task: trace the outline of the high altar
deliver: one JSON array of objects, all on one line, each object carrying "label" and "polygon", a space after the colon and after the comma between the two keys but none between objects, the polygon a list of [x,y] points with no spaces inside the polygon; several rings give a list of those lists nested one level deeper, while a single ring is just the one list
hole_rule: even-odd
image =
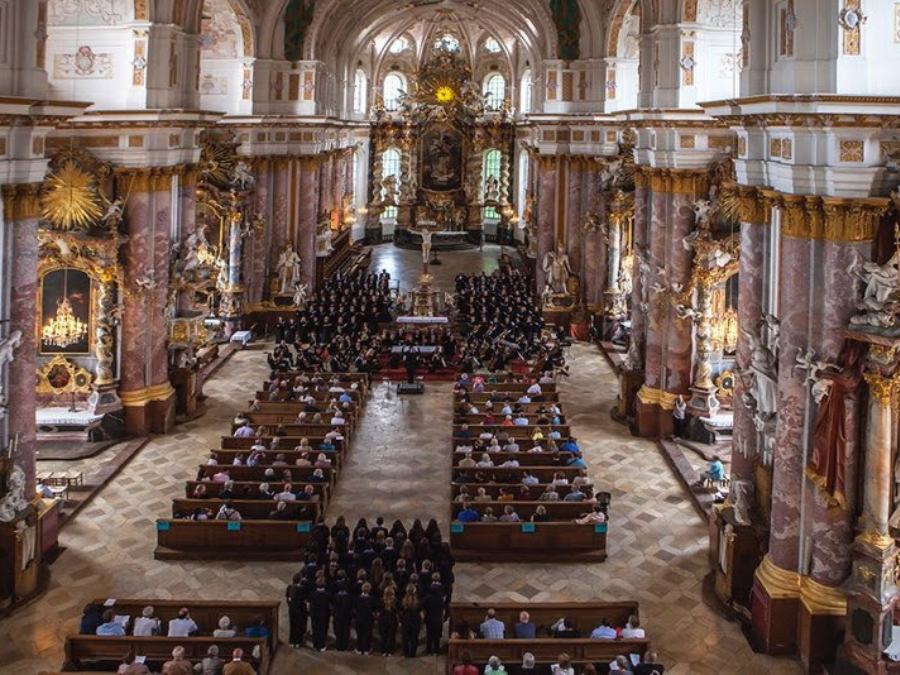
[{"label": "high altar", "polygon": [[[435,47],[413,82],[410,92],[403,95],[395,111],[387,111],[380,99],[374,108],[371,135],[373,153],[370,192],[368,239],[381,242],[383,223],[394,223],[394,241],[398,246],[420,247],[422,231],[433,232],[433,249],[463,248],[482,241],[485,218],[491,217],[504,223],[512,215],[510,169],[513,154],[514,130],[506,104],[490,110],[469,66],[460,54]],[[484,161],[492,151],[500,151],[499,172],[493,171]],[[399,167],[395,167],[385,156],[394,157],[399,156]]]}]

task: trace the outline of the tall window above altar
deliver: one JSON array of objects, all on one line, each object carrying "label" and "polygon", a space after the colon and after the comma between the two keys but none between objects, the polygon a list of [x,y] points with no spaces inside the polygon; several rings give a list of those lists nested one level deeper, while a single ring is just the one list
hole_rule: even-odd
[{"label": "tall window above altar", "polygon": [[367,78],[363,69],[357,69],[354,82],[353,103],[353,112],[362,114],[366,112],[367,94],[366,90],[367,86]]},{"label": "tall window above altar", "polygon": [[[482,188],[485,202],[494,195],[490,195],[491,191],[489,183],[499,184],[501,172],[501,152],[497,149],[491,149],[486,152],[484,156],[483,167]],[[497,221],[501,218],[500,214],[494,206],[485,206],[483,216],[485,220]]]},{"label": "tall window above altar", "polygon": [[484,82],[484,92],[486,99],[486,105],[489,110],[499,110],[505,101],[506,93],[506,81],[504,75],[495,73],[488,76]]},{"label": "tall window above altar", "polygon": [[391,72],[384,78],[383,94],[385,110],[394,111],[398,110],[401,99],[406,92],[406,81],[404,76],[398,73]]},{"label": "tall window above altar", "polygon": [[[393,175],[396,179],[399,185],[401,156],[399,151],[395,148],[389,148],[383,153],[382,160],[382,168],[383,180]],[[387,206],[383,212],[383,220],[396,220],[398,214],[398,210],[397,206]],[[382,188],[382,198],[386,197]]]}]

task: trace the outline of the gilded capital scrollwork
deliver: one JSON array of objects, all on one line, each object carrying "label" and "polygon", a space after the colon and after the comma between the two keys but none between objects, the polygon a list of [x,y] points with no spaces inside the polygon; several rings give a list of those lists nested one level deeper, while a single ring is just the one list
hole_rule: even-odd
[{"label": "gilded capital scrollwork", "polygon": [[864,372],[864,378],[869,388],[870,395],[880,404],[884,406],[890,405],[893,395],[898,385],[898,379],[896,376],[890,377],[885,377],[881,373],[873,371]]}]

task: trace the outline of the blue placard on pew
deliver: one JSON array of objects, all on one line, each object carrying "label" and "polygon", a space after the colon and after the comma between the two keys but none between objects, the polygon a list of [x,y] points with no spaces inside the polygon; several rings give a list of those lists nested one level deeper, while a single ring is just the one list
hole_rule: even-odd
[{"label": "blue placard on pew", "polygon": [[605,523],[597,523],[594,528],[594,532],[599,534],[600,533],[606,533],[608,528],[607,524]]},{"label": "blue placard on pew", "polygon": [[156,524],[158,532],[159,531],[169,531],[170,529],[170,523],[166,521],[158,521]]},{"label": "blue placard on pew", "polygon": [[227,531],[241,531],[241,521],[229,521],[227,524]]},{"label": "blue placard on pew", "polygon": [[535,533],[536,529],[535,523],[521,523],[521,531],[524,533]]},{"label": "blue placard on pew", "polygon": [[296,531],[302,533],[310,532],[310,523],[306,522],[302,522],[297,524]]},{"label": "blue placard on pew", "polygon": [[454,533],[459,534],[464,532],[464,525],[460,523],[452,523],[451,526],[451,533]]}]

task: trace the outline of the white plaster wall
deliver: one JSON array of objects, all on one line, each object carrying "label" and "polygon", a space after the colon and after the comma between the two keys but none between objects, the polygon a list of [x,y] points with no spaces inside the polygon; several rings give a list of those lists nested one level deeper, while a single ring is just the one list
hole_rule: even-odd
[{"label": "white plaster wall", "polygon": [[[131,28],[105,26],[75,27],[60,26],[48,28],[49,37],[47,45],[47,66],[49,85],[49,95],[51,99],[91,101],[96,109],[123,109],[128,107],[129,92],[132,88],[133,70],[131,63],[133,56],[133,33]],[[61,55],[74,54],[82,47],[89,47],[96,57],[93,69],[86,72],[67,76],[61,69]],[[108,72],[103,70],[107,61],[109,65]]]}]

